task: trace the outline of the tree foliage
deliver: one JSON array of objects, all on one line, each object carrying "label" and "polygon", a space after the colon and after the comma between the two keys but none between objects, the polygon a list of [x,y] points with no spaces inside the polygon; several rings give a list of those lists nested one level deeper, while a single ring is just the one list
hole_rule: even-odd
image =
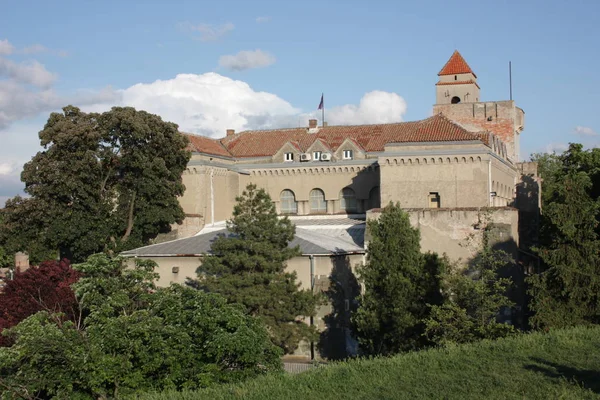
[{"label": "tree foliage", "polygon": [[365,265],[358,268],[359,280],[364,284],[364,291],[359,308],[353,319],[357,337],[362,350],[365,354],[390,354],[419,348],[425,344],[423,335],[424,327],[424,319],[428,316],[429,308],[428,304],[435,304],[440,301],[438,275],[443,263],[435,254],[424,255],[420,251],[420,232],[410,225],[408,214],[401,209],[399,204],[389,204],[383,211],[379,219],[367,221],[370,238],[367,249],[367,260]]},{"label": "tree foliage", "polygon": [[[74,294],[70,286],[79,279],[80,273],[71,268],[67,260],[59,261],[47,261],[42,263],[37,267],[32,267],[23,272],[16,271],[13,280],[8,280],[0,297],[0,332],[15,325],[39,311],[47,311],[53,313],[63,313],[67,319],[73,320],[78,316],[79,310]],[[0,336],[0,346],[10,345],[10,341],[5,337]]]},{"label": "tree foliage", "polygon": [[5,332],[15,343],[10,347],[0,348],[0,384],[7,396],[19,397],[98,398],[116,398],[142,391],[171,389],[178,390],[205,387],[220,382],[231,382],[281,369],[280,350],[272,344],[265,328],[258,320],[245,314],[240,308],[228,304],[224,298],[179,285],[157,289],[152,282],[156,278],[153,261],[136,260],[135,267],[127,268],[122,258],[111,259],[104,255],[93,255],[87,262],[74,267],[84,275],[73,287],[83,313],[81,320],[69,321],[62,315],[44,311],[37,313]]},{"label": "tree foliage", "polygon": [[85,113],[72,106],[66,106],[61,113],[52,113],[39,136],[44,150],[37,153],[24,167],[21,177],[29,198],[16,198],[7,202],[0,231],[0,243],[10,252],[27,251],[33,263],[57,249],[61,256],[76,260],[84,260],[88,255],[101,251],[117,251],[142,245],[159,233],[169,232],[171,223],[182,221],[184,214],[176,198],[184,192],[181,176],[189,158],[186,138],[179,133],[176,124],[161,121],[160,117],[128,107],[115,107],[106,113]]},{"label": "tree foliage", "polygon": [[599,235],[600,202],[597,198],[600,194],[600,149],[583,150],[581,145],[571,144],[568,150],[562,154],[538,155],[534,158],[538,163],[539,169],[544,181],[540,241],[537,251],[542,261],[542,270],[537,274],[529,278],[531,301],[530,307],[534,314],[530,321],[535,328],[561,327],[600,322],[600,246]]},{"label": "tree foliage", "polygon": [[441,305],[433,305],[430,316],[426,321],[425,335],[435,344],[442,345],[453,343],[465,343],[483,339],[495,339],[506,336],[514,332],[514,326],[498,321],[498,315],[505,308],[511,308],[513,304],[506,295],[512,284],[512,279],[500,276],[500,270],[513,261],[508,254],[500,250],[494,250],[484,247],[469,269],[456,265],[448,268],[442,276],[444,300]]},{"label": "tree foliage", "polygon": [[295,256],[300,255],[299,249],[288,247],[289,242],[294,238],[295,228],[288,218],[279,219],[273,202],[264,189],[257,189],[256,185],[250,184],[237,199],[232,218],[227,224],[230,235],[220,237],[212,244],[211,251],[212,255],[204,259],[202,264],[197,270],[199,277],[193,284],[206,291],[222,294],[229,302],[243,305],[248,314],[258,317],[268,326],[273,342],[287,352],[293,352],[301,339],[313,337],[315,331],[301,319],[315,314],[317,299],[309,290],[300,290],[295,272],[285,272],[286,262]]}]

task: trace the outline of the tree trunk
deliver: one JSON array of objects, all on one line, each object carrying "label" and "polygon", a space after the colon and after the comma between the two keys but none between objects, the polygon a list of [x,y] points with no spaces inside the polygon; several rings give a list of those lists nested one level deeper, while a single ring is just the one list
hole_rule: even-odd
[{"label": "tree trunk", "polygon": [[123,243],[127,240],[130,235],[133,228],[134,220],[134,207],[136,195],[136,191],[134,191],[131,198],[128,216],[128,222],[126,231],[123,236],[121,240]]}]

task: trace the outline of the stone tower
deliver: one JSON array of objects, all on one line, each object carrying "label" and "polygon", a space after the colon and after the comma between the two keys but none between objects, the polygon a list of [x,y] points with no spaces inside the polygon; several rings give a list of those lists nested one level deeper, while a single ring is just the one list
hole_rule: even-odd
[{"label": "stone tower", "polygon": [[479,102],[479,97],[480,89],[477,83],[477,77],[458,51],[454,51],[451,57],[438,74],[439,80],[436,86],[436,104],[453,104],[473,102]]},{"label": "stone tower", "polygon": [[513,100],[485,102],[480,101],[480,88],[477,82],[477,77],[470,67],[458,51],[455,51],[439,73],[439,80],[436,85],[436,103],[433,108],[434,114],[441,113],[470,131],[475,132],[492,132],[506,144],[508,158],[514,163],[518,162],[520,149],[519,140],[520,134],[524,128],[524,111],[515,105]]}]

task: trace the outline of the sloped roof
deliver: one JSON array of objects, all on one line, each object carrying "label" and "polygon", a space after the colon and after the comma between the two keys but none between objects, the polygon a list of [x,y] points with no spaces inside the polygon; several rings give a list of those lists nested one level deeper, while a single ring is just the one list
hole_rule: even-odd
[{"label": "sloped roof", "polygon": [[222,156],[231,157],[231,154],[227,150],[222,144],[220,140],[212,139],[204,136],[191,134],[182,132],[182,134],[186,135],[190,142],[188,148],[189,150],[194,151],[210,154]]},{"label": "sloped roof", "polygon": [[467,73],[472,73],[476,78],[475,74],[459,52],[456,49],[450,58],[438,74],[438,76],[445,75],[451,75]]},{"label": "sloped roof", "polygon": [[[364,235],[364,224],[360,226],[350,226],[346,228],[329,229],[323,232],[304,228],[297,228],[295,237],[287,246],[292,247],[299,246],[302,254],[327,255],[354,253],[364,253],[363,245]],[[135,256],[148,257],[189,257],[210,254],[212,244],[220,235],[231,236],[227,229],[221,229],[199,234],[191,237],[143,247],[123,252],[120,254],[127,257]]]},{"label": "sloped roof", "polygon": [[429,118],[419,121],[382,124],[343,126],[332,126],[320,127],[316,133],[309,133],[307,128],[297,128],[266,130],[246,131],[220,139],[212,139],[194,140],[200,136],[189,136],[196,152],[221,155],[228,153],[235,158],[273,156],[287,142],[293,143],[301,151],[305,151],[319,138],[334,151],[348,138],[368,152],[383,151],[386,144],[391,143],[414,142],[435,142],[479,140],[479,138],[441,114],[437,114]]}]

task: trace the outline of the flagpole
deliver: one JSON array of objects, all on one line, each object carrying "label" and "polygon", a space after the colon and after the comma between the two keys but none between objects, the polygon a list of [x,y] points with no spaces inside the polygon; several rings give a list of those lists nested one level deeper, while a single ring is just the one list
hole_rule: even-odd
[{"label": "flagpole", "polygon": [[325,109],[324,104],[324,93],[322,93],[323,104],[322,111],[322,126],[325,127],[325,120],[324,113]]}]

